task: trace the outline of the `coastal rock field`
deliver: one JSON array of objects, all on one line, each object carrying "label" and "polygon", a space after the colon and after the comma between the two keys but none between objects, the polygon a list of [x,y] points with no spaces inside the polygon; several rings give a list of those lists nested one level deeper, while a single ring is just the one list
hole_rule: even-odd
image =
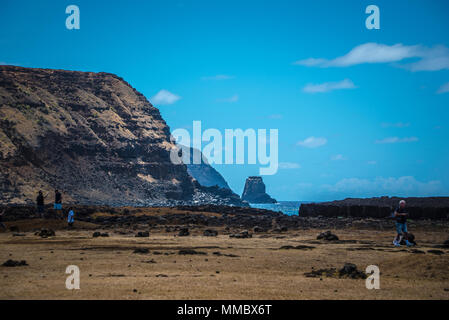
[{"label": "coastal rock field", "polygon": [[[449,225],[447,220],[428,220],[410,221],[409,228],[414,235],[418,246],[393,248],[394,222],[380,219],[331,219],[285,217],[281,214],[257,209],[206,206],[186,207],[168,208],[125,208],[91,207],[80,210],[73,229],[68,229],[66,222],[56,215],[41,219],[33,215],[25,216],[26,210],[10,211],[9,219],[5,223],[8,230],[0,233],[0,299],[257,299],[449,299],[449,249],[447,245]],[[65,288],[66,267],[74,264],[80,268],[80,290],[70,291]],[[368,290],[365,285],[365,270],[371,264],[380,268],[380,290]],[[317,237],[322,233],[336,237]],[[246,212],[247,219],[239,219]]]}]

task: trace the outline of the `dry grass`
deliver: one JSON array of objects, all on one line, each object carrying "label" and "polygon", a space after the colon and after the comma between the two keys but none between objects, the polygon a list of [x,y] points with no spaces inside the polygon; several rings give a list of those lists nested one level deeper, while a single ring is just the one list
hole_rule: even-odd
[{"label": "dry grass", "polygon": [[[152,233],[150,238],[136,238],[131,235],[115,234],[113,230],[108,230],[110,238],[92,238],[92,230],[59,230],[54,238],[42,239],[29,232],[25,237],[14,237],[9,233],[0,233],[0,264],[9,259],[28,261],[29,266],[12,268],[0,267],[0,299],[7,299],[449,299],[449,275],[449,252],[439,256],[428,253],[415,254],[404,248],[393,248],[391,243],[394,232],[343,230],[337,232],[342,240],[363,240],[363,243],[325,243],[314,240],[319,230],[294,231],[283,234],[262,234],[250,239],[232,239],[221,233],[217,238],[200,236],[201,230],[196,230],[193,236],[179,237],[166,233]],[[362,271],[370,264],[379,265],[381,272],[381,290],[369,290],[365,289],[365,280],[322,278],[308,278],[303,275],[315,268],[342,267],[345,262],[355,263]],[[433,245],[444,241],[448,237],[446,232],[418,232],[414,232],[422,244],[418,249],[426,252]],[[68,265],[78,265],[81,271],[81,290],[70,291],[65,288],[65,270]],[[297,246],[301,244],[316,247],[311,250],[278,250],[283,245]],[[207,255],[178,255],[179,249],[194,249]],[[135,248],[149,248],[150,254],[133,254]],[[229,254],[239,256],[229,258]],[[224,255],[217,255],[213,252],[219,252]]]}]

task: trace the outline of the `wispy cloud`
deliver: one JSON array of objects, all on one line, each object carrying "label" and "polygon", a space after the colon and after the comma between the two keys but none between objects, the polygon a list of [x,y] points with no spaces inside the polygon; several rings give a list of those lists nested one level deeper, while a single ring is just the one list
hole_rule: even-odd
[{"label": "wispy cloud", "polygon": [[449,69],[449,49],[444,46],[427,47],[420,45],[415,45],[409,46],[401,44],[389,45],[374,43],[365,43],[354,48],[345,55],[333,59],[315,58],[310,58],[294,62],[294,64],[312,67],[319,67],[323,68],[332,67],[347,67],[361,64],[388,63],[396,63],[408,58],[418,58],[418,61],[406,64],[398,65],[401,67],[413,71],[433,71]]},{"label": "wispy cloud", "polygon": [[310,148],[317,148],[323,146],[327,143],[327,139],[322,137],[317,137],[311,136],[302,141],[297,142],[297,145],[300,146]]},{"label": "wispy cloud", "polygon": [[230,75],[218,74],[220,75],[209,76],[205,76],[200,79],[207,81],[214,80],[216,81],[219,80],[225,80],[234,79],[235,77]]},{"label": "wispy cloud", "polygon": [[304,92],[309,93],[321,93],[328,92],[336,90],[348,89],[352,89],[356,88],[356,87],[352,81],[348,79],[347,79],[337,82],[328,82],[320,84],[307,84],[303,89]]},{"label": "wispy cloud", "polygon": [[375,196],[386,195],[411,196],[418,195],[434,195],[441,191],[442,185],[440,181],[432,181],[424,182],[416,180],[413,176],[404,176],[399,178],[389,177],[390,178],[378,177],[371,180],[367,179],[353,178],[346,178],[339,181],[333,185],[323,185],[322,189],[328,192],[335,193],[350,194],[354,196],[365,195]]},{"label": "wispy cloud", "polygon": [[391,128],[389,127],[398,128],[405,128],[410,126],[410,123],[405,123],[399,122],[397,123],[382,123],[381,126],[385,128]]},{"label": "wispy cloud", "polygon": [[370,165],[377,165],[377,161],[371,160],[372,161],[368,161],[367,164]]},{"label": "wispy cloud", "polygon": [[419,140],[417,137],[407,137],[403,138],[395,137],[390,137],[379,140],[376,140],[375,143],[378,144],[385,144],[402,143],[415,142]]},{"label": "wispy cloud", "polygon": [[449,92],[449,82],[444,84],[438,89],[437,93],[440,94],[441,94]]},{"label": "wispy cloud", "polygon": [[239,96],[237,95],[233,95],[233,96],[226,98],[221,99],[217,99],[217,102],[234,103],[238,101],[239,100]]},{"label": "wispy cloud", "polygon": [[281,119],[284,117],[280,114],[271,114],[273,115],[269,115],[268,118],[269,119],[275,120],[276,119]]},{"label": "wispy cloud", "polygon": [[181,97],[168,91],[163,89],[164,90],[161,90],[154,96],[150,99],[153,104],[158,105],[169,105],[174,103],[178,101]]},{"label": "wispy cloud", "polygon": [[301,168],[301,165],[299,163],[285,162],[280,162],[279,165],[279,169],[287,169],[285,170],[297,169]]},{"label": "wispy cloud", "polygon": [[331,157],[332,162],[333,161],[343,161],[348,159],[341,154],[338,154]]}]

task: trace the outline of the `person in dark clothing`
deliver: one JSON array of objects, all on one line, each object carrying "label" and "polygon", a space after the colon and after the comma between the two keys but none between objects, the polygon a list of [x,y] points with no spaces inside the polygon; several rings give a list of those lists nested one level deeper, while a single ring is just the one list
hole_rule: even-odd
[{"label": "person in dark clothing", "polygon": [[60,190],[55,190],[55,197],[54,206],[54,210],[62,210],[62,194],[58,191]]},{"label": "person in dark clothing", "polygon": [[411,244],[408,240],[408,236],[407,223],[406,225],[408,215],[409,215],[405,207],[406,206],[406,202],[402,199],[399,203],[399,207],[395,210],[394,215],[394,216],[396,220],[396,228],[397,234],[393,242],[394,246],[400,246],[400,244],[403,238],[405,241],[407,246],[411,246],[414,244]]},{"label": "person in dark clothing", "polygon": [[37,207],[37,211],[38,213],[41,217],[42,219],[44,216],[44,208],[45,210],[44,200],[48,195],[48,194],[44,196],[41,190],[40,189],[38,195],[36,199]]},{"label": "person in dark clothing", "polygon": [[5,210],[4,209],[1,213],[0,211],[0,227],[6,230],[7,229],[3,222],[3,218]]}]

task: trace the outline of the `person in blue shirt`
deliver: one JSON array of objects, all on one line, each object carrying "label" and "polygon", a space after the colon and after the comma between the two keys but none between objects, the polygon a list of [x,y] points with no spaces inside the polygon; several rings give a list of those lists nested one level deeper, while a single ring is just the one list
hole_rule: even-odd
[{"label": "person in blue shirt", "polygon": [[399,203],[399,207],[395,210],[394,215],[394,216],[396,220],[396,228],[397,234],[393,242],[395,246],[399,247],[402,240],[403,239],[404,239],[407,246],[413,246],[413,244],[408,241],[408,233],[407,226],[406,221],[407,223],[407,218],[409,215],[405,207],[406,206],[406,202],[402,199]]},{"label": "person in blue shirt", "polygon": [[68,227],[71,228],[73,227],[74,221],[74,213],[73,208],[69,208],[68,217],[68,221],[67,219],[68,225]]}]

